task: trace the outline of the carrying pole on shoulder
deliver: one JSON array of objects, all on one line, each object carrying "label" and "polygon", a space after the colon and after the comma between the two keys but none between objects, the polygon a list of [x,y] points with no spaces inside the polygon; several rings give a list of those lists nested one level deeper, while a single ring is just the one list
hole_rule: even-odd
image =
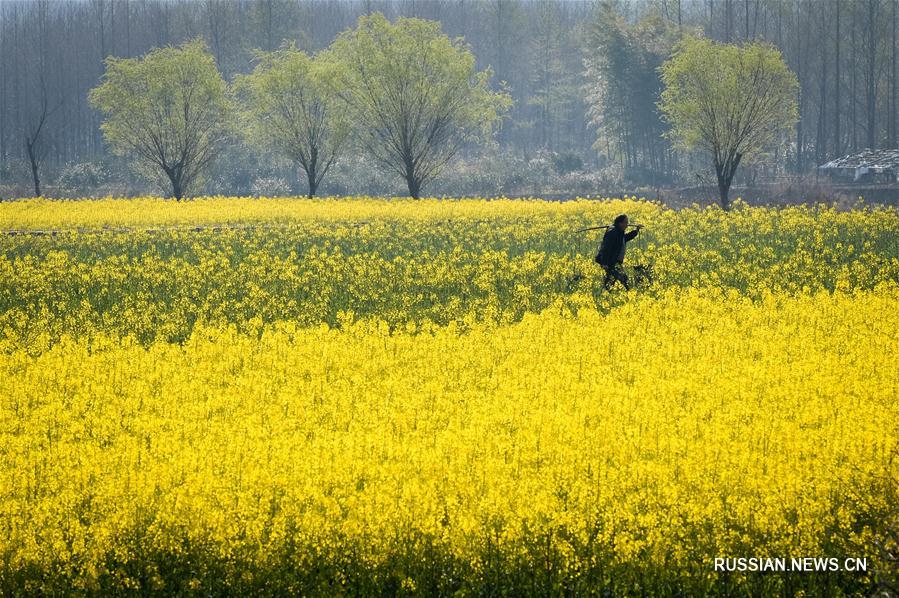
[{"label": "carrying pole on shoulder", "polygon": [[[575,233],[581,233],[594,230],[599,230],[608,229],[615,225],[605,225],[601,226],[589,227],[581,229],[575,231]],[[639,224],[636,223],[632,224],[627,224],[627,228],[633,227],[644,226]]]},{"label": "carrying pole on shoulder", "polygon": [[608,226],[597,226],[595,227],[589,227],[581,229],[575,231],[576,234],[594,230],[608,229],[610,227]]}]

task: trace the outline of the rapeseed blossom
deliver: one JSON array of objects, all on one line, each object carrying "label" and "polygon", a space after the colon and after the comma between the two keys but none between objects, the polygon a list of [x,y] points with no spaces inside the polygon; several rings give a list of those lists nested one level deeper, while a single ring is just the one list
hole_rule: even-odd
[{"label": "rapeseed blossom", "polygon": [[[64,203],[38,201],[0,206],[4,229],[58,231],[55,235],[5,235],[0,242],[0,456],[0,593],[150,591],[222,593],[488,593],[500,587],[519,593],[672,593],[820,591],[834,583],[848,592],[871,590],[889,573],[886,552],[897,524],[899,352],[899,219],[894,211],[809,208],[672,211],[647,202],[421,202],[208,199],[184,204],[144,199]],[[572,251],[570,229],[603,221],[623,210],[648,227],[628,258],[655,264],[655,284],[634,292],[603,293],[590,263],[592,247]],[[873,571],[836,577],[722,575],[710,567],[715,556],[867,556]],[[567,284],[577,270],[585,280]]]}]

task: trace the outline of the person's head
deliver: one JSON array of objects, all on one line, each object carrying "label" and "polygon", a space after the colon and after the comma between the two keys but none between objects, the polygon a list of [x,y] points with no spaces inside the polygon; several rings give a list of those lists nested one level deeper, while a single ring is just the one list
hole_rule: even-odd
[{"label": "person's head", "polygon": [[627,214],[620,214],[615,218],[614,222],[614,226],[624,231],[627,227],[629,222]]}]

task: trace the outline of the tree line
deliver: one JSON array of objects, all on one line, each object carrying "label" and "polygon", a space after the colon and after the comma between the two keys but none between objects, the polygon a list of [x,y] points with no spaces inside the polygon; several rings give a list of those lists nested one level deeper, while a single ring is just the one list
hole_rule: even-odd
[{"label": "tree line", "polygon": [[685,180],[696,170],[691,155],[677,152],[664,133],[668,126],[646,98],[660,96],[663,85],[657,68],[670,54],[684,30],[701,30],[708,39],[730,44],[764,41],[778,49],[799,82],[796,92],[798,118],[785,144],[776,151],[775,159],[746,170],[748,175],[785,173],[804,174],[832,158],[870,148],[893,148],[897,146],[897,0],[662,0],[658,2],[638,3],[623,1],[600,2],[585,26],[587,86],[591,99],[588,111],[599,134],[594,148],[608,156],[616,156],[623,167],[639,177],[665,181],[675,177]]},{"label": "tree line", "polygon": [[381,12],[390,20],[406,16],[438,21],[450,40],[462,35],[474,55],[478,72],[492,69],[494,86],[512,98],[492,145],[462,147],[459,153],[486,152],[482,163],[501,155],[532,157],[546,151],[588,171],[613,171],[626,181],[651,185],[684,184],[700,172],[714,174],[696,155],[672,143],[669,125],[658,106],[663,86],[659,68],[685,33],[731,44],[765,40],[778,49],[800,83],[796,93],[798,120],[770,161],[745,164],[737,178],[808,172],[830,158],[867,147],[893,147],[896,143],[896,0],[492,0],[303,0],[197,0],[9,0],[0,4],[0,182],[13,174],[59,168],[67,164],[108,159],[110,149],[100,131],[100,113],[87,102],[88,91],[98,85],[107,57],[133,58],[148,51],[202,38],[226,82],[257,68],[255,51],[278,52],[284,40],[311,56],[328,47],[341,32],[353,27],[359,16]]},{"label": "tree line", "polygon": [[[155,50],[138,59],[109,58],[101,84],[90,92],[90,101],[105,117],[101,127],[108,144],[163,190],[178,199],[191,192],[220,152],[236,119],[250,143],[279,152],[305,173],[310,199],[342,150],[353,141],[382,167],[405,180],[409,196],[418,199],[424,185],[436,178],[464,145],[491,136],[503,113],[513,104],[509,95],[489,88],[490,70],[477,71],[475,57],[460,37],[453,41],[442,32],[439,22],[403,17],[392,23],[377,13],[359,18],[356,28],[341,33],[329,48],[310,57],[290,42],[273,52],[257,51],[257,65],[251,73],[237,76],[229,89],[202,40]],[[710,155],[717,178],[722,208],[729,209],[729,187],[743,158],[755,159],[782,143],[784,134],[796,120],[796,79],[775,48],[763,43],[723,44],[687,35],[678,42],[671,58],[658,67],[664,86],[658,105],[670,129],[664,134],[686,150],[701,149]]]},{"label": "tree line", "polygon": [[309,198],[315,195],[316,189],[339,154],[352,140],[386,170],[403,178],[411,197],[419,198],[423,185],[434,179],[465,143],[492,133],[495,124],[512,102],[506,94],[489,89],[489,71],[477,71],[473,54],[459,39],[452,40],[441,32],[438,22],[403,17],[392,23],[377,13],[359,18],[357,27],[340,34],[328,49],[311,56],[289,43],[272,52],[257,51],[257,65],[251,73],[238,76],[230,90],[202,40],[154,50],[141,58],[109,58],[101,84],[90,92],[90,101],[105,117],[101,127],[107,142],[159,188],[178,199],[193,192],[235,127],[243,130],[249,142],[278,151],[305,173]]},{"label": "tree line", "polygon": [[[506,0],[490,3],[467,1],[343,0],[200,0],[189,2],[170,0],[8,0],[0,3],[0,138],[0,185],[5,176],[22,175],[28,161],[24,142],[37,131],[43,104],[48,108],[35,145],[35,155],[41,166],[57,170],[70,163],[107,160],[110,153],[99,128],[101,115],[87,102],[88,93],[100,81],[107,57],[132,58],[160,48],[202,37],[226,82],[255,68],[257,50],[275,52],[286,39],[311,56],[329,46],[338,34],[354,26],[359,16],[379,12],[392,20],[404,16],[439,21],[449,38],[463,37],[476,56],[478,72],[491,68],[495,83],[514,98],[496,142],[515,154],[530,155],[544,148],[587,155],[592,139],[577,92],[580,57],[577,37],[568,35],[589,12],[589,2],[522,2]],[[235,151],[233,163],[237,171],[246,153]]]}]

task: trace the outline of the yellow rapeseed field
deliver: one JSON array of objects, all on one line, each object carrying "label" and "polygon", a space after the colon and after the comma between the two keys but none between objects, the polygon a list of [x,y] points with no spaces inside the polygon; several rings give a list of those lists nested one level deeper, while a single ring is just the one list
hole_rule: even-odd
[{"label": "yellow rapeseed field", "polygon": [[[758,208],[673,210],[636,199],[603,202],[209,199],[180,203],[152,199],[0,204],[0,247],[0,594],[124,592],[358,594],[663,594],[871,593],[895,585],[899,503],[899,217],[892,209]],[[605,291],[591,261],[596,238],[571,235],[578,227],[604,222],[623,210],[648,227],[628,251],[628,262],[652,262],[656,282],[635,291]],[[747,574],[715,572],[715,557],[867,557],[868,572]]]}]

